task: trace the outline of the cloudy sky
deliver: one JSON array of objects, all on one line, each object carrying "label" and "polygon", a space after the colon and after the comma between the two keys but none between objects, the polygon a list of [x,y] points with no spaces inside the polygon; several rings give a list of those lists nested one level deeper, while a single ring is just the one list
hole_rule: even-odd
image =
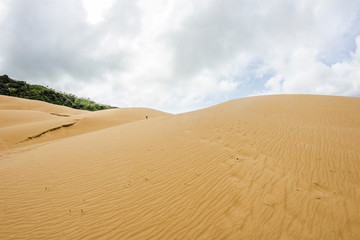
[{"label": "cloudy sky", "polygon": [[360,0],[167,0],[0,0],[0,74],[8,74],[11,78],[49,86],[54,89],[90,98],[96,101],[121,107],[149,107],[175,113],[193,110],[236,98],[254,95],[281,93],[296,93],[325,94],[360,97]]}]

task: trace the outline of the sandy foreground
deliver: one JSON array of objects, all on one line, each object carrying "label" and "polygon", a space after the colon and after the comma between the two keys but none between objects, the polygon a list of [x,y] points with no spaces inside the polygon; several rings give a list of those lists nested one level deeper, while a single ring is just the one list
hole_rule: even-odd
[{"label": "sandy foreground", "polygon": [[197,111],[174,115],[143,108],[116,109],[97,112],[80,111],[36,101],[0,96],[0,239],[360,239],[360,98],[305,95],[274,95],[238,99]]}]

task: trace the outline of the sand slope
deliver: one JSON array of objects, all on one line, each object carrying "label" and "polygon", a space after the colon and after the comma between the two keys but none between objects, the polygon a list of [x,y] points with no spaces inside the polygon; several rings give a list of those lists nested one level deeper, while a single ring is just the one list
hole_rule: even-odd
[{"label": "sand slope", "polygon": [[[134,121],[96,131],[90,131],[74,136],[0,151],[0,239],[360,239],[360,98],[301,95],[280,95],[245,98],[231,101],[198,111],[176,115],[163,115],[145,120]],[[75,128],[76,124],[67,129]]]},{"label": "sand slope", "polygon": [[54,113],[66,115],[71,114],[78,114],[86,112],[87,111],[78,110],[66,107],[47,103],[42,101],[34,100],[30,100],[26,99],[0,95],[0,109],[3,110],[33,110],[50,113]]},{"label": "sand slope", "polygon": [[94,112],[72,109],[67,107],[55,105],[39,101],[22,99],[0,95],[0,150],[4,150],[36,143],[40,143],[82,134],[139,120],[144,120],[146,115],[150,118],[169,115],[169,114],[152,109],[140,108],[132,108],[112,109]]}]

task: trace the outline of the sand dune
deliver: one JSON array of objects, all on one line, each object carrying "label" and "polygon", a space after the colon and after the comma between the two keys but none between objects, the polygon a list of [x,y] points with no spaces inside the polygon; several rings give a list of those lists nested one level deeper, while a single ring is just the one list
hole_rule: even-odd
[{"label": "sand dune", "polygon": [[36,143],[40,143],[86,133],[139,120],[144,120],[146,115],[150,118],[169,115],[169,114],[152,109],[140,108],[133,108],[111,109],[102,111],[92,112],[77,110],[66,107],[51,104],[39,101],[9,97],[0,95],[0,115],[2,116],[0,120],[0,150],[4,150]]},{"label": "sand dune", "polygon": [[[33,124],[43,125],[57,121],[61,124],[78,119],[76,124],[38,137],[42,142],[32,139],[25,145],[14,145],[0,152],[0,239],[360,239],[360,98],[304,95],[275,95],[238,99],[197,111],[175,115],[142,109],[115,110],[93,113],[79,112],[71,110],[56,111],[49,106],[44,112],[30,107],[18,109],[20,119],[12,121],[15,113],[9,108],[2,107],[0,129],[8,128],[18,135],[16,126],[34,128]],[[50,114],[50,112],[70,115],[66,117]],[[149,120],[144,120],[144,114],[153,115]]]},{"label": "sand dune", "polygon": [[63,115],[72,114],[78,114],[86,112],[87,111],[78,110],[70,108],[63,106],[55,105],[40,101],[36,100],[31,100],[13,97],[8,96],[0,95],[0,109],[3,110],[33,110],[50,113],[65,114]]}]

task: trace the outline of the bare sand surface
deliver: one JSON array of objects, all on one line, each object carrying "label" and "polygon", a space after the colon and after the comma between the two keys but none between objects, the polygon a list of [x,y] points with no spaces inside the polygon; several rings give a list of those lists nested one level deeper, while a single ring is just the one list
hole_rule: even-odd
[{"label": "bare sand surface", "polygon": [[29,100],[4,96],[0,94],[0,150],[4,150],[23,146],[77,135],[131,122],[145,119],[145,115],[151,118],[169,115],[169,114],[156,110],[143,108],[133,108],[111,109],[94,112],[72,109],[67,107],[55,105],[39,101]]},{"label": "bare sand surface", "polygon": [[116,109],[92,113],[70,109],[40,102],[0,96],[0,239],[360,239],[360,98],[305,95],[274,95],[238,99],[197,111],[173,115],[149,109]]}]

